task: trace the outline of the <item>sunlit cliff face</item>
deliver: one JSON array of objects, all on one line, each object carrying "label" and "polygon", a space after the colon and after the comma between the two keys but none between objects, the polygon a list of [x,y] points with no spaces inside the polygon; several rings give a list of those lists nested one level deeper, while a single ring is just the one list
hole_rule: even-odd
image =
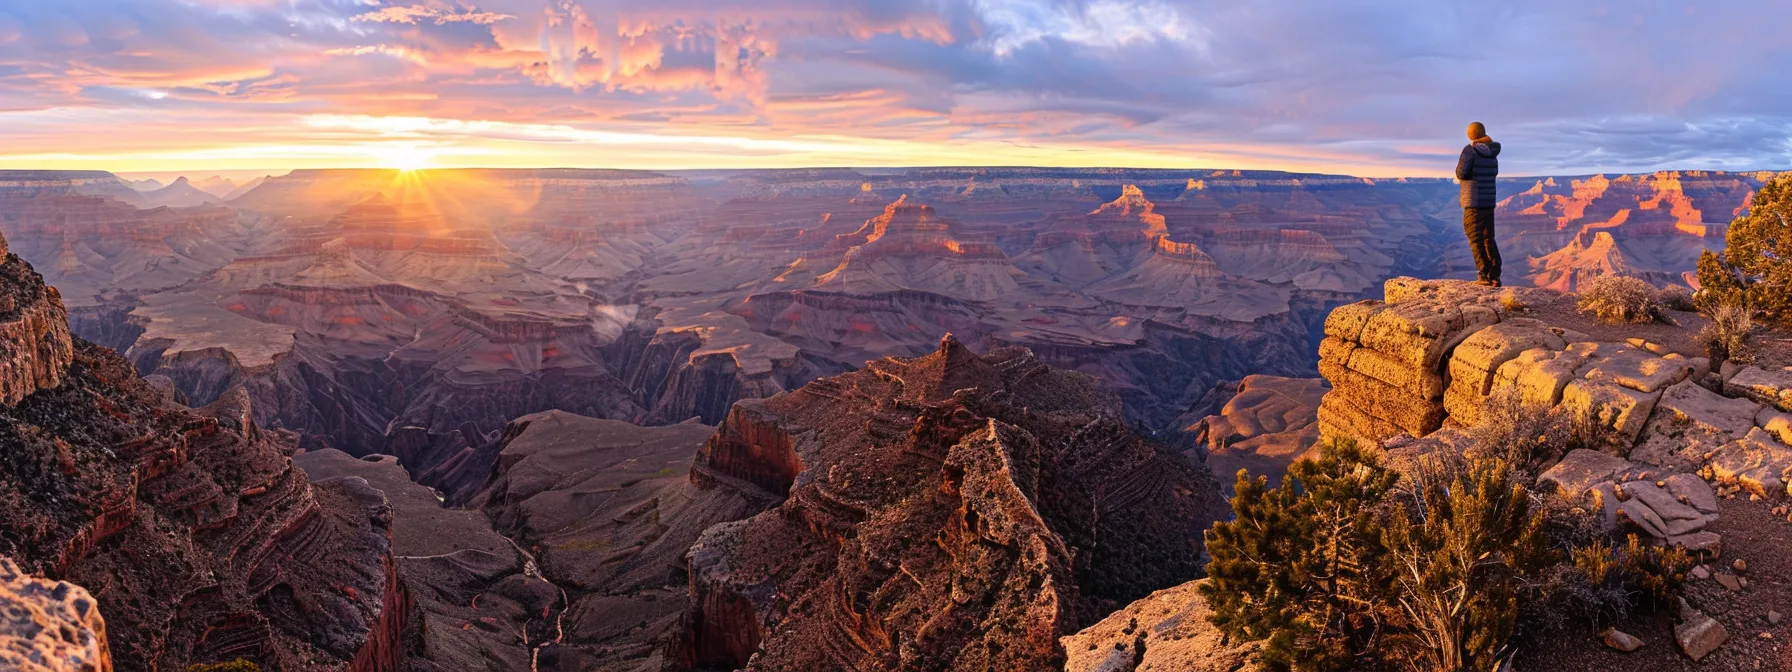
[{"label": "sunlit cliff face", "polygon": [[1792,69],[1791,6],[1771,0],[1602,6],[1523,0],[1487,12],[1416,0],[1388,0],[1370,8],[1282,1],[1132,0],[486,0],[96,0],[72,3],[0,0],[0,166],[145,171],[317,168],[539,167],[724,168],[836,165],[1099,165],[1270,168],[1379,175],[1446,175],[1466,119],[1484,119],[1509,149],[1507,173],[1611,172],[1659,167],[1752,168],[1782,166],[1792,126],[1792,91],[1775,78]]}]

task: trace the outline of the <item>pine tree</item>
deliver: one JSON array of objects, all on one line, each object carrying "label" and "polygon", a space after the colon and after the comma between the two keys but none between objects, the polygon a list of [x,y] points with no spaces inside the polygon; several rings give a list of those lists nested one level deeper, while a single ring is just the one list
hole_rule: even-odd
[{"label": "pine tree", "polygon": [[1392,579],[1375,522],[1399,476],[1378,466],[1373,455],[1346,440],[1323,447],[1320,459],[1296,462],[1281,488],[1267,488],[1267,479],[1239,471],[1232,504],[1237,518],[1214,526],[1208,535],[1209,581],[1200,589],[1214,611],[1211,621],[1228,634],[1247,640],[1265,640],[1259,663],[1270,670],[1341,670],[1366,653],[1392,606],[1385,599]]},{"label": "pine tree", "polygon": [[1755,195],[1747,213],[1733,221],[1726,235],[1726,249],[1720,253],[1703,252],[1698,263],[1698,275],[1701,288],[1712,295],[1720,297],[1739,297],[1748,306],[1759,311],[1769,319],[1784,324],[1792,324],[1792,176],[1780,176],[1764,185]]}]

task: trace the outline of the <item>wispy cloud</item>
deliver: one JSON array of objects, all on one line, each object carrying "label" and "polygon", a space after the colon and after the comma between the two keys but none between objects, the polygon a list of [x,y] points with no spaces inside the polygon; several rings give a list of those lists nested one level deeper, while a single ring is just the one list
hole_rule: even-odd
[{"label": "wispy cloud", "polygon": [[391,6],[353,16],[352,21],[360,22],[414,24],[421,22],[430,22],[438,25],[461,23],[488,25],[501,21],[517,18],[511,15],[492,12],[483,12],[476,9],[456,9],[430,5],[413,5],[411,6]]}]

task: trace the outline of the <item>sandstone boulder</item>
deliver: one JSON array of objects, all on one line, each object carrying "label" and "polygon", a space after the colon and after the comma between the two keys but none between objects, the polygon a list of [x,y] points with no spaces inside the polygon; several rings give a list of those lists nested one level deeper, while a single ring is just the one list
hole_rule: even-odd
[{"label": "sandstone boulder", "polygon": [[1756,425],[1762,428],[1779,439],[1783,443],[1792,445],[1792,413],[1781,412],[1771,407],[1762,407],[1756,418]]},{"label": "sandstone boulder", "polygon": [[1723,625],[1705,614],[1695,609],[1683,598],[1679,598],[1679,623],[1675,628],[1676,640],[1683,652],[1696,662],[1713,652],[1727,640],[1728,634]]},{"label": "sandstone boulder", "polygon": [[1664,481],[1669,492],[1676,500],[1687,504],[1704,514],[1714,515],[1720,512],[1718,499],[1712,486],[1702,478],[1690,473],[1680,473],[1667,477]]},{"label": "sandstone boulder", "polygon": [[70,583],[46,580],[25,575],[10,558],[0,557],[0,669],[22,672],[111,672],[112,666],[106,638],[105,622],[99,611],[97,602],[85,589]]},{"label": "sandstone boulder", "polygon": [[1666,544],[1683,547],[1691,553],[1704,555],[1713,558],[1721,557],[1721,536],[1708,530],[1697,532],[1692,534],[1673,537],[1664,540]]},{"label": "sandstone boulder", "polygon": [[1690,378],[1694,368],[1684,360],[1670,360],[1623,343],[1601,342],[1582,342],[1568,346],[1569,350],[1587,357],[1587,362],[1579,372],[1579,376],[1588,381],[1613,383],[1638,392],[1653,393]]},{"label": "sandstone boulder", "polygon": [[1565,351],[1559,352],[1541,348],[1523,351],[1497,369],[1492,386],[1516,390],[1521,401],[1530,405],[1552,407],[1560,403],[1566,385],[1575,378],[1575,373],[1585,361],[1585,355]]},{"label": "sandstone boulder", "polygon": [[1682,469],[1696,469],[1706,455],[1728,442],[1745,435],[1755,427],[1755,418],[1763,407],[1749,400],[1723,397],[1689,380],[1675,384],[1663,391],[1637,445],[1630,454],[1631,460]]},{"label": "sandstone boulder", "polygon": [[1637,637],[1612,628],[1608,628],[1601,632],[1601,641],[1610,648],[1626,653],[1635,651],[1643,647],[1644,643]]},{"label": "sandstone boulder", "polygon": [[1141,671],[1229,672],[1249,666],[1260,644],[1233,642],[1207,620],[1212,612],[1198,592],[1201,580],[1158,591],[1110,615],[1100,622],[1061,640],[1066,655],[1065,672],[1124,672]]},{"label": "sandstone boulder", "polygon": [[1322,434],[1352,437],[1375,444],[1402,432],[1420,437],[1440,428],[1446,415],[1444,404],[1447,357],[1458,345],[1478,331],[1501,321],[1497,307],[1457,298],[1460,282],[1431,282],[1403,279],[1389,284],[1390,292],[1401,300],[1384,303],[1367,301],[1335,309],[1325,322],[1325,338],[1320,347],[1319,371],[1334,386],[1321,405],[1319,421]]},{"label": "sandstone boulder", "polygon": [[1656,407],[1656,414],[1667,414],[1676,424],[1692,426],[1734,437],[1745,436],[1755,425],[1755,420],[1762,410],[1762,406],[1746,399],[1729,398],[1710,391],[1688,380],[1676,384],[1666,389]]},{"label": "sandstone boulder", "polygon": [[1471,335],[1455,348],[1447,366],[1451,383],[1444,400],[1445,409],[1457,422],[1467,425],[1478,424],[1481,409],[1491,390],[1500,367],[1529,350],[1559,351],[1566,347],[1566,342],[1543,323],[1534,319],[1516,318],[1482,329]]},{"label": "sandstone boulder", "polygon": [[1766,370],[1755,367],[1744,367],[1726,380],[1724,390],[1727,396],[1745,397],[1776,408],[1782,411],[1792,412],[1792,371],[1782,370]]},{"label": "sandstone boulder", "polygon": [[1499,318],[1493,310],[1484,306],[1466,305],[1461,306],[1423,301],[1410,301],[1392,305],[1369,318],[1358,341],[1362,346],[1385,354],[1399,362],[1428,371],[1441,371],[1445,353],[1475,331],[1495,323]]},{"label": "sandstone boulder", "polygon": [[1579,499],[1595,485],[1610,480],[1619,472],[1630,469],[1632,465],[1624,459],[1587,449],[1577,449],[1572,451],[1559,462],[1538,477],[1539,484],[1552,483],[1564,497]]},{"label": "sandstone boulder", "polygon": [[1634,444],[1639,438],[1660,394],[1640,391],[1614,383],[1589,380],[1575,380],[1564,387],[1561,407],[1576,416],[1613,430],[1627,443]]},{"label": "sandstone boulder", "polygon": [[1620,516],[1635,524],[1655,538],[1662,539],[1695,533],[1704,529],[1714,518],[1679,500],[1666,489],[1650,481],[1634,481],[1621,484],[1617,489],[1617,494],[1623,500],[1618,507]]},{"label": "sandstone boulder", "polygon": [[1787,492],[1787,471],[1792,468],[1792,449],[1764,430],[1756,428],[1743,437],[1725,445],[1712,454],[1703,471],[1705,476],[1716,483],[1739,486],[1751,493],[1765,498],[1781,496]]}]

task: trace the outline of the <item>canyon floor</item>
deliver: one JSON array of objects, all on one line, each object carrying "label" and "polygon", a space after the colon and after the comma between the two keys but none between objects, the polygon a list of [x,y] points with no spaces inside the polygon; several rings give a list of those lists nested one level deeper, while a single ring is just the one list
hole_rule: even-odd
[{"label": "canyon floor", "polygon": [[[1502,385],[1604,418],[1633,448],[1572,494],[1652,468],[1722,490],[1752,486],[1770,502],[1728,499],[1652,532],[1677,544],[1722,540],[1721,564],[1744,557],[1752,586],[1735,595],[1696,579],[1688,596],[1732,636],[1703,666],[1784,665],[1781,626],[1759,624],[1791,572],[1774,555],[1789,523],[1753,468],[1792,466],[1778,420],[1792,341],[1765,333],[1753,366],[1713,366],[1695,340],[1699,315],[1672,311],[1670,324],[1604,326],[1577,312],[1570,289],[1607,272],[1677,285],[1767,174],[1692,172],[1508,180],[1500,213],[1513,291],[1435,280],[1472,274],[1458,240],[1454,183],[1244,171],[917,169],[898,171],[299,171],[205,198],[191,183],[142,192],[104,173],[0,173],[0,229],[8,243],[0,317],[0,434],[12,449],[0,482],[0,548],[22,571],[0,564],[0,595],[62,595],[31,608],[71,623],[61,641],[20,644],[73,659],[103,640],[120,670],[246,659],[276,670],[1236,669],[1252,652],[1215,635],[1195,594],[1206,527],[1229,515],[1224,499],[1238,470],[1278,477],[1327,436],[1353,436],[1400,460],[1459,446]],[[1519,669],[1569,669],[1611,661],[1590,634],[1570,632],[1524,644]],[[1669,616],[1624,625],[1648,644],[1622,660],[1680,666]],[[81,612],[97,603],[105,633]]]}]

